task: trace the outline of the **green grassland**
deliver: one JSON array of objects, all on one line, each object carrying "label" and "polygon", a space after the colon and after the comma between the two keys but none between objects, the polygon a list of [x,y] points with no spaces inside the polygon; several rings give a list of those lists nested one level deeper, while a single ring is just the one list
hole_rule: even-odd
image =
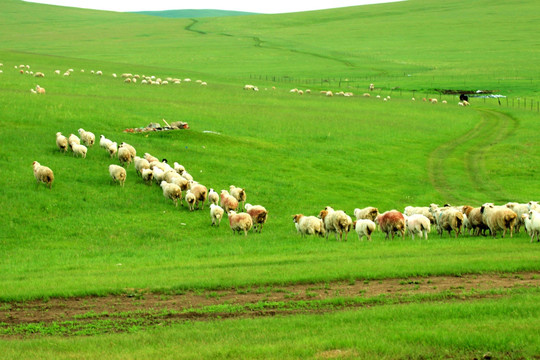
[{"label": "green grassland", "polygon": [[[315,215],[327,205],[352,213],[355,207],[376,206],[382,211],[436,203],[469,204],[521,202],[538,199],[540,146],[533,136],[540,130],[537,111],[500,106],[495,99],[471,99],[472,107],[458,107],[455,96],[443,96],[448,105],[409,100],[411,89],[433,94],[435,88],[499,89],[504,94],[538,100],[538,49],[534,35],[540,7],[533,1],[514,3],[416,1],[294,14],[191,19],[174,19],[47,6],[4,0],[0,17],[0,117],[1,221],[0,301],[122,293],[132,288],[166,292],[257,285],[472,273],[540,271],[540,248],[523,233],[502,239],[438,236],[434,230],[428,240],[385,240],[382,233],[375,234],[373,242],[360,242],[352,232],[347,242],[297,236],[291,216],[296,213]],[[539,296],[535,292],[466,304],[419,304],[314,316],[185,324],[133,334],[107,335],[76,340],[53,338],[3,342],[10,358],[22,352],[44,358],[72,357],[77,350],[85,357],[102,357],[101,343],[118,345],[109,358],[168,357],[153,342],[176,353],[189,342],[184,358],[310,358],[332,349],[346,349],[345,357],[473,357],[483,350],[510,357],[538,355],[538,341],[525,334],[538,331],[537,313],[529,307]],[[58,152],[54,133],[75,134],[79,128],[132,144],[139,154],[149,153],[184,165],[197,181],[218,191],[232,184],[246,188],[249,203],[265,205],[270,215],[262,233],[234,237],[225,218],[219,228],[211,227],[208,208],[190,213],[185,206],[176,208],[156,184],[146,186],[129,165],[125,188],[111,183],[107,165],[118,162],[97,145],[89,149],[86,160]],[[206,88],[193,82],[163,86],[128,84],[110,75],[128,73],[207,80]],[[349,78],[356,97],[320,96],[318,89],[347,90],[345,83],[314,81],[312,95],[289,94],[290,87],[306,86],[305,79]],[[190,130],[136,134],[123,131],[163,120],[189,122]],[[53,189],[35,183],[31,166],[34,159],[55,170]],[[441,330],[428,336],[408,314],[429,313],[428,328],[444,323]],[[359,96],[374,81],[381,95],[392,95],[391,101]],[[46,73],[42,79],[19,73],[18,64],[29,64],[32,70]],[[37,96],[29,91],[39,83],[48,94]],[[259,92],[241,90],[245,83],[257,84]],[[71,68],[75,70],[68,78],[53,72]],[[44,350],[43,341],[65,350]],[[377,334],[400,318],[380,340]],[[512,303],[523,316],[516,316],[508,309]],[[482,332],[497,334],[488,343]],[[93,75],[90,70],[103,70],[104,76]],[[326,334],[312,333],[313,329],[327,329]],[[273,82],[272,75],[290,80]],[[183,341],[173,346],[168,343],[180,337]]]}]

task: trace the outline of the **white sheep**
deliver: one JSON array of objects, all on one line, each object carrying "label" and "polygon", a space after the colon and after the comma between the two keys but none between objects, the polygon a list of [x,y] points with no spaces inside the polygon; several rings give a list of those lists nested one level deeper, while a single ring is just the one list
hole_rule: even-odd
[{"label": "white sheep", "polygon": [[144,155],[144,159],[145,159],[150,163],[155,162],[153,161],[157,162],[160,162],[158,158],[155,157],[148,153],[145,153]]},{"label": "white sheep", "polygon": [[435,224],[435,219],[433,215],[430,211],[430,207],[420,207],[406,206],[404,210],[403,214],[407,216],[410,216],[415,214],[419,214],[423,215],[429,219],[431,224]]},{"label": "white sheep", "polygon": [[421,214],[413,214],[409,216],[405,215],[406,228],[414,241],[415,234],[419,234],[420,238],[425,237],[426,241],[428,239],[428,235],[431,230],[431,222],[429,218]]},{"label": "white sheep", "polygon": [[251,229],[253,224],[252,219],[250,215],[246,213],[237,213],[232,210],[228,212],[229,224],[231,229],[234,233],[244,231],[245,236],[247,236],[247,232]]},{"label": "white sheep", "polygon": [[72,150],[73,144],[80,144],[80,138],[73,134],[69,134],[71,135],[68,138],[68,144],[70,149]]},{"label": "white sheep", "polygon": [[540,234],[540,213],[534,210],[530,210],[529,213],[529,220],[528,227],[529,233],[531,237],[531,243],[532,243],[535,236],[538,243]]},{"label": "white sheep", "polygon": [[325,228],[326,234],[327,240],[330,232],[334,232],[336,240],[338,240],[338,233],[339,235],[339,240],[342,241],[343,239],[343,233],[345,233],[345,241],[347,241],[348,232],[349,232],[352,225],[352,220],[344,211],[340,210],[335,210],[328,206],[318,214],[323,221]]},{"label": "white sheep", "polygon": [[196,198],[195,194],[192,193],[190,189],[188,189],[186,193],[185,199],[188,205],[190,211],[194,211],[195,204],[196,200]]},{"label": "white sheep", "polygon": [[103,149],[108,150],[108,147],[113,143],[112,140],[108,139],[103,135],[100,135],[100,147],[105,148]]},{"label": "white sheep", "polygon": [[60,151],[67,152],[68,146],[68,141],[66,137],[60,132],[57,132],[56,135],[56,144]]},{"label": "white sheep", "polygon": [[357,233],[358,235],[359,240],[363,240],[362,239],[365,235],[370,242],[372,240],[371,235],[375,230],[376,229],[376,225],[372,220],[366,219],[358,219],[360,220],[357,220],[353,223],[353,227]]},{"label": "white sheep", "polygon": [[87,147],[84,145],[78,144],[74,144],[72,145],[73,155],[78,157],[79,155],[83,158],[86,158],[87,151]]},{"label": "white sheep", "polygon": [[142,175],[142,170],[145,169],[150,169],[150,165],[149,163],[146,159],[136,156],[134,158],[134,166],[137,174]]},{"label": "white sheep", "polygon": [[177,162],[174,162],[173,167],[176,172],[181,175],[184,170],[185,172],[185,167]]},{"label": "white sheep", "polygon": [[219,201],[219,194],[212,188],[210,188],[208,195],[208,199],[212,205],[213,204],[218,205]]},{"label": "white sheep", "polygon": [[129,144],[124,142],[122,142],[119,147],[124,147],[128,149],[131,154],[131,157],[132,159],[137,155],[136,152],[135,148]]},{"label": "white sheep", "polygon": [[192,181],[190,181],[190,185],[189,187],[192,193],[194,194],[195,198],[195,204],[197,209],[199,209],[199,202],[201,202],[201,209],[204,209],[204,204],[207,199],[208,191],[206,187],[204,185],[196,183]]},{"label": "white sheep", "polygon": [[91,147],[95,142],[95,135],[91,132],[83,130],[85,129],[80,128],[78,131],[79,135],[81,139],[86,145],[86,146]]},{"label": "white sheep", "polygon": [[245,190],[244,188],[240,188],[233,185],[230,185],[229,192],[230,190],[230,195],[232,195],[238,202],[242,204],[241,209],[245,208],[246,194]]},{"label": "white sheep", "polygon": [[182,197],[182,192],[179,186],[178,186],[174,184],[167,183],[166,181],[161,181],[160,185],[163,191],[164,198],[165,197],[171,199],[174,203],[176,208],[178,204],[179,199],[181,203]]},{"label": "white sheep", "polygon": [[153,176],[154,180],[159,184],[164,180],[164,176],[165,172],[158,167],[154,166],[153,168],[152,166]]},{"label": "white sheep", "polygon": [[523,220],[522,215],[529,212],[529,205],[527,204],[523,204],[514,202],[510,202],[505,205],[507,207],[516,213],[518,217],[517,216],[516,228],[515,232],[518,233],[520,230],[522,223],[523,225]]},{"label": "white sheep", "polygon": [[224,211],[219,205],[212,203],[210,206],[210,214],[212,221],[212,226],[220,226],[220,223],[223,217]]},{"label": "white sheep", "polygon": [[128,165],[132,162],[133,158],[132,154],[128,148],[124,146],[121,145],[118,149],[117,155],[118,153],[118,158],[122,166],[126,163]]},{"label": "white sheep", "polygon": [[109,173],[113,181],[114,182],[118,182],[123,188],[126,178],[126,170],[122,167],[114,164],[110,164],[112,165],[109,165]]},{"label": "white sheep", "polygon": [[362,209],[358,208],[355,208],[353,213],[356,219],[357,220],[364,219],[368,219],[372,221],[374,221],[379,214],[379,212],[377,208],[373,207],[367,207]]},{"label": "white sheep", "polygon": [[151,180],[153,179],[153,171],[150,169],[142,169],[141,176],[144,181],[151,184]]},{"label": "white sheep", "polygon": [[302,214],[296,214],[292,216],[293,220],[298,233],[303,237],[307,235],[314,235],[316,234],[320,236],[325,236],[325,230],[323,220],[314,216],[305,216]]},{"label": "white sheep", "polygon": [[52,188],[52,184],[54,180],[54,174],[52,170],[48,167],[46,166],[40,165],[40,163],[34,160],[33,165],[33,171],[38,187],[40,182],[42,182],[46,184],[51,190]]},{"label": "white sheep", "polygon": [[504,238],[508,229],[510,230],[510,238],[513,234],[513,229],[517,220],[517,216],[516,213],[505,206],[495,206],[491,203],[486,203],[482,205],[481,210],[485,224],[487,225],[491,233],[494,238],[496,237],[496,233],[499,229],[503,231],[502,237]]},{"label": "white sheep", "polygon": [[116,155],[118,150],[118,146],[116,142],[112,142],[106,148],[109,153],[111,158],[112,158]]}]

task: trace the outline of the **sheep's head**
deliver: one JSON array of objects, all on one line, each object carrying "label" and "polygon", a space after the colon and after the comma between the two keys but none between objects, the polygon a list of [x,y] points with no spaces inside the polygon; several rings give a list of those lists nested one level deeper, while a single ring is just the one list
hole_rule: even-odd
[{"label": "sheep's head", "polygon": [[320,219],[324,220],[327,215],[328,215],[328,211],[326,210],[321,210],[318,216]]},{"label": "sheep's head", "polygon": [[292,215],[293,221],[294,223],[298,223],[301,218],[302,217],[305,215],[301,214],[294,214],[296,215]]}]

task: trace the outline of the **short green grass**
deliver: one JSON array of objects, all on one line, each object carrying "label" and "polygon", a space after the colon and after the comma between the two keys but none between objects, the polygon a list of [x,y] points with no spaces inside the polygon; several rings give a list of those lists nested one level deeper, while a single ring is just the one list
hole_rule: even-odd
[{"label": "short green grass", "polygon": [[[429,240],[387,240],[378,232],[372,242],[359,242],[352,232],[347,242],[297,236],[291,217],[295,213],[314,215],[327,205],[352,213],[354,208],[375,205],[382,211],[438,203],[479,205],[484,202],[528,201],[538,198],[538,145],[530,136],[540,131],[537,111],[501,105],[495,100],[472,99],[472,108],[457,107],[457,97],[443,96],[450,104],[430,105],[419,100],[437,88],[486,88],[537,100],[534,34],[538,5],[533,1],[511,4],[418,1],[291,15],[201,19],[194,26],[190,19],[173,19],[62,8],[6,0],[0,14],[0,118],[1,254],[0,299],[4,301],[125,292],[141,288],[167,292],[337,280],[369,280],[420,275],[540,270],[540,248],[523,233],[512,238],[439,238],[433,231]],[[154,329],[134,337],[126,335],[62,342],[48,353],[39,340],[9,342],[8,357],[22,350],[47,358],[84,348],[90,358],[101,354],[102,340],[121,344],[113,357],[130,357],[139,348],[147,357],[168,356],[149,342],[169,343],[172,338],[193,339],[186,357],[273,357],[289,348],[283,357],[317,357],[320,352],[353,349],[350,357],[443,357],[455,351],[456,357],[475,357],[481,350],[508,357],[537,355],[538,342],[527,337],[537,329],[525,320],[514,324],[529,331],[505,332],[511,300],[482,301],[461,309],[458,305],[407,305],[415,315],[430,310],[455,316],[475,335],[471,341],[464,329],[448,340],[440,333],[430,336],[409,321],[393,329],[392,316],[405,317],[398,306],[376,311],[301,317],[179,325],[167,330]],[[191,213],[165,199],[157,185],[143,185],[130,165],[125,188],[110,183],[107,165],[118,162],[97,145],[90,149],[86,160],[57,152],[54,133],[76,133],[80,127],[119,142],[129,142],[138,150],[181,163],[202,183],[219,191],[232,184],[246,188],[249,202],[265,205],[270,215],[262,234],[234,237],[225,219],[219,228],[211,228],[208,209]],[[413,341],[393,344],[396,336],[384,331],[387,340],[361,343],[357,325],[349,325],[346,340],[334,335],[321,342],[319,335],[273,331],[278,328],[333,329],[363,320],[374,334],[387,327]],[[208,87],[185,83],[178,86],[146,86],[126,83],[110,74],[125,72],[206,80]],[[188,121],[190,130],[141,134],[123,133],[124,129],[163,121]],[[54,170],[56,178],[52,190],[36,184],[30,167],[34,159]],[[319,96],[319,89],[338,90],[337,82],[325,80],[350,78],[354,98]],[[379,94],[393,96],[389,102],[358,96],[374,81]],[[269,349],[257,344],[256,328],[269,327],[260,336],[275,336]],[[34,78],[13,68],[21,64],[31,64],[31,70],[46,72],[45,78]],[[289,94],[291,86],[313,87],[311,96]],[[230,345],[238,326],[247,345],[237,348]],[[29,93],[38,83],[48,91],[44,97]],[[200,352],[207,334],[217,345]],[[521,310],[537,298],[525,296],[518,301]],[[259,92],[241,90],[248,81],[260,86]],[[69,78],[53,73],[71,68],[75,70]],[[418,101],[410,101],[410,90],[417,90]],[[458,327],[448,322],[442,328],[452,332]],[[472,310],[494,308],[484,316]],[[486,31],[498,23],[499,35]],[[510,14],[521,19],[518,23],[506,21]],[[91,70],[103,70],[102,76],[91,75]],[[487,333],[496,333],[484,345]]]}]

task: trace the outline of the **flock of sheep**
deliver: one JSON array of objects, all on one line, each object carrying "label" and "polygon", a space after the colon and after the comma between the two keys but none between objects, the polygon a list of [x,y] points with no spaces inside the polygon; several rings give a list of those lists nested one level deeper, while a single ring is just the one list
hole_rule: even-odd
[{"label": "flock of sheep", "polygon": [[526,204],[511,202],[501,206],[496,206],[491,203],[486,203],[479,207],[446,205],[442,207],[436,204],[432,204],[428,207],[417,207],[407,206],[403,213],[397,210],[391,210],[380,214],[376,207],[368,207],[354,210],[355,222],[342,210],[335,210],[329,206],[321,210],[318,216],[305,216],[301,214],[293,214],[293,220],[297,230],[302,236],[309,235],[329,236],[332,232],[338,240],[347,239],[348,233],[351,229],[355,230],[360,241],[364,236],[370,241],[373,232],[379,227],[381,231],[385,233],[387,239],[399,232],[403,239],[407,231],[413,239],[416,234],[427,239],[431,230],[431,226],[435,226],[438,233],[441,237],[446,230],[450,237],[453,230],[456,238],[463,232],[469,235],[484,235],[488,230],[494,238],[498,232],[502,231],[503,238],[509,230],[511,238],[514,231],[518,232],[523,225],[533,242],[534,237],[539,241],[540,231],[540,205],[535,201],[531,201]]},{"label": "flock of sheep", "polygon": [[[485,235],[487,230],[494,238],[501,231],[503,238],[509,231],[510,237],[524,226],[532,241],[535,237],[540,242],[540,205],[533,200],[525,204],[511,202],[502,206],[486,203],[479,207],[446,205],[441,207],[435,204],[425,207],[417,207],[407,206],[403,212],[392,210],[381,213],[374,207],[358,208],[354,210],[355,222],[342,210],[326,207],[316,216],[293,215],[293,221],[298,233],[303,236],[310,235],[328,236],[334,232],[336,240],[347,240],[349,231],[355,230],[360,241],[364,236],[369,240],[378,227],[385,235],[386,239],[393,238],[397,232],[403,239],[407,231],[414,240],[416,234],[427,239],[433,225],[441,237],[447,231],[450,237],[453,231],[456,238],[462,233],[477,235]],[[127,175],[126,169],[133,162],[135,172],[146,183],[157,182],[160,186],[164,197],[172,200],[176,207],[185,201],[190,211],[203,209],[206,201],[210,202],[211,225],[218,227],[225,213],[228,217],[231,231],[247,234],[250,229],[261,232],[269,213],[263,206],[246,203],[246,194],[245,189],[231,185],[228,190],[222,190],[219,194],[214,190],[196,182],[181,164],[174,162],[174,166],[170,166],[166,159],[160,160],[148,153],[139,158],[134,147],[124,142],[119,145],[101,134],[99,141],[100,147],[107,151],[110,157],[118,159],[119,164],[110,164],[108,170],[112,181],[124,186]],[[56,132],[56,146],[62,152],[72,151],[73,156],[86,158],[88,148],[93,146],[96,140],[94,134],[81,128],[78,132],[79,136],[71,133],[68,138],[60,132]],[[55,175],[51,169],[34,160],[33,165],[34,175],[38,185],[41,181],[51,188]],[[246,211],[237,213],[238,209]]]},{"label": "flock of sheep", "polygon": [[[203,209],[206,201],[210,202],[211,226],[219,226],[225,212],[228,217],[230,227],[234,233],[244,232],[245,236],[251,228],[256,232],[261,232],[269,213],[263,206],[246,203],[246,194],[245,189],[231,185],[228,190],[222,190],[219,194],[211,188],[208,192],[207,187],[195,181],[181,164],[174,162],[174,167],[170,166],[166,159],[160,160],[146,152],[143,157],[139,157],[134,147],[124,142],[119,145],[101,134],[98,143],[109,154],[110,158],[117,158],[120,164],[110,164],[108,170],[112,181],[119,183],[123,188],[127,175],[126,169],[132,163],[134,164],[135,172],[145,183],[150,184],[153,180],[160,185],[164,197],[172,200],[176,207],[185,201],[190,211]],[[78,130],[79,136],[71,133],[68,138],[60,132],[56,132],[56,146],[60,151],[65,153],[71,150],[74,156],[85,158],[89,147],[94,145],[96,138],[94,134],[81,128]],[[34,161],[33,165],[34,175],[38,185],[43,181],[51,190],[55,175],[51,169]],[[246,210],[243,212],[236,212],[240,210]]]}]

